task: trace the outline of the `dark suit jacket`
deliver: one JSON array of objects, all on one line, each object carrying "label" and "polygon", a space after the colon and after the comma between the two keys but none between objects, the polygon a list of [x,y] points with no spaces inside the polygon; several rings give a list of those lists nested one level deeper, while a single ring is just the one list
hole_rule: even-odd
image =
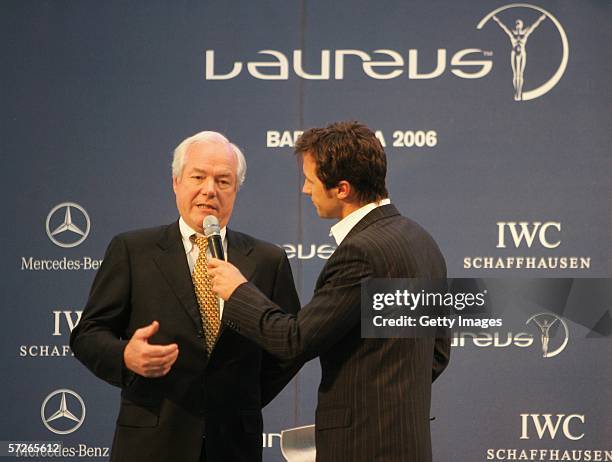
[{"label": "dark suit jacket", "polygon": [[301,361],[320,356],[322,372],[315,420],[317,461],[385,462],[402,461],[431,461],[430,427],[429,423],[431,383],[445,368],[449,360],[450,342],[448,338],[362,339],[360,333],[360,297],[361,281],[367,278],[446,278],[445,262],[435,242],[419,225],[400,215],[392,204],[375,208],[356,225],[338,247],[323,269],[317,282],[313,299],[296,315],[286,315],[251,284],[242,284],[232,295],[225,307],[223,322],[283,360]]},{"label": "dark suit jacket", "polygon": [[[208,461],[261,461],[262,407],[282,389],[296,371],[283,369],[253,342],[222,326],[219,338],[209,358],[206,354],[200,315],[178,223],[126,233],[113,238],[94,281],[89,298],[81,319],[71,336],[71,347],[76,357],[100,378],[122,388],[121,403],[112,450],[111,461],[179,461],[183,462],[198,461],[204,440]],[[238,232],[227,230],[228,257],[258,289],[290,312],[297,312],[299,305],[288,260],[282,249]],[[123,365],[123,349],[135,330],[158,320],[161,329],[149,342],[157,344],[178,343],[179,358],[165,377],[150,379],[134,374]]]}]

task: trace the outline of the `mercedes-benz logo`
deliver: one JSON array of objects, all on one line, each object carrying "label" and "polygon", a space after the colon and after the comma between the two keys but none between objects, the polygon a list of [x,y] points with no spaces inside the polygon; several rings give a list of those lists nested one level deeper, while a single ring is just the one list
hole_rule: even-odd
[{"label": "mercedes-benz logo", "polygon": [[48,395],[44,400],[41,406],[41,418],[43,423],[47,429],[56,434],[64,435],[69,434],[75,431],[81,426],[85,419],[86,411],[84,402],[80,396],[74,391],[67,389],[58,389]]},{"label": "mercedes-benz logo", "polygon": [[61,247],[66,248],[76,247],[86,239],[90,230],[90,220],[89,216],[84,208],[78,204],[71,202],[64,202],[54,207],[49,213],[46,220],[46,231],[49,238],[53,243]]}]

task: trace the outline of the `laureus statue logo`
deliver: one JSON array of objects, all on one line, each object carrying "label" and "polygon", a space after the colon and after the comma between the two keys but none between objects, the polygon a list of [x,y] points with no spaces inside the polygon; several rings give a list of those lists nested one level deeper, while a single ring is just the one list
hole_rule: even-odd
[{"label": "laureus statue logo", "polygon": [[[542,353],[542,357],[549,358],[556,356],[564,350],[568,343],[569,339],[569,330],[567,325],[563,319],[552,314],[544,313],[539,313],[529,318],[526,322],[526,324],[533,322],[539,328]],[[558,323],[563,330],[563,339],[560,345],[554,349],[551,348],[551,328]]]},{"label": "laureus statue logo", "polygon": [[[514,101],[525,101],[537,98],[549,92],[559,81],[563,75],[567,66],[569,55],[569,48],[567,36],[561,24],[552,14],[540,7],[524,3],[514,3],[496,9],[487,14],[477,25],[477,29],[481,30],[490,20],[494,21],[510,40],[510,66],[512,70],[512,82],[514,89]],[[546,81],[540,85],[529,90],[525,90],[525,72],[528,61],[528,41],[532,34],[537,35],[536,30],[547,19],[555,26],[560,38],[562,47],[562,54],[561,61],[553,75]],[[537,19],[529,24],[522,18],[521,9],[529,9],[537,11],[540,15]],[[499,15],[508,10],[513,10],[514,15],[513,26],[509,14]],[[508,19],[500,17],[508,15]]]}]

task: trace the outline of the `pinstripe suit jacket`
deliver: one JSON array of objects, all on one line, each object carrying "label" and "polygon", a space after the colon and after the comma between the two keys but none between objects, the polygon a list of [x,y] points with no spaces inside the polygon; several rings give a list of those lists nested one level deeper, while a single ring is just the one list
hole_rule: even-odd
[{"label": "pinstripe suit jacket", "polygon": [[274,355],[284,360],[301,362],[320,356],[322,372],[315,420],[317,460],[321,462],[428,461],[432,459],[429,422],[431,383],[445,368],[449,360],[450,342],[448,338],[430,339],[362,339],[360,335],[360,282],[366,278],[446,278],[445,262],[435,242],[426,231],[413,221],[401,216],[393,204],[375,208],[355,226],[325,265],[317,281],[313,299],[296,315],[285,314],[249,282],[238,287],[225,306],[223,319],[227,325],[260,345]]}]

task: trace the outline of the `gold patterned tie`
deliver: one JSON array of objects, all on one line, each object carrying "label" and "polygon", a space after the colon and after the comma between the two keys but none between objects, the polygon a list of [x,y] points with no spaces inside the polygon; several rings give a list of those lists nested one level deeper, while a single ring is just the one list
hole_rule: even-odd
[{"label": "gold patterned tie", "polygon": [[206,255],[208,247],[208,243],[205,237],[193,234],[190,239],[199,247],[199,255],[195,264],[192,277],[196,295],[199,306],[200,314],[204,331],[204,337],[209,357],[211,353],[219,331],[220,323],[219,302],[212,290],[212,282],[207,267],[207,259]]}]

